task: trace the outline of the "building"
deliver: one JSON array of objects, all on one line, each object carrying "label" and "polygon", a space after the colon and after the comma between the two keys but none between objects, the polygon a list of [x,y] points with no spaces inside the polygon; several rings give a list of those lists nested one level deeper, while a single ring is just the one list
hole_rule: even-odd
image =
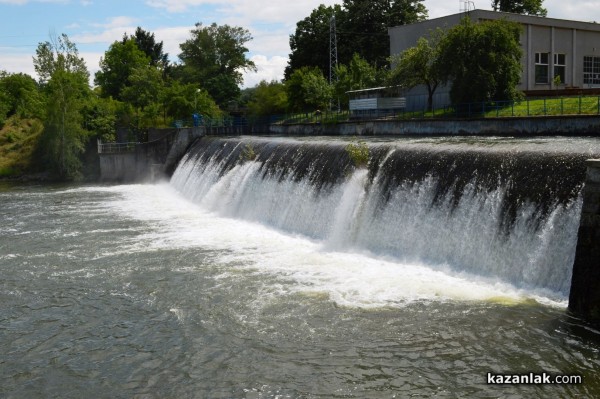
[{"label": "building", "polygon": [[[466,13],[461,13],[407,25],[388,28],[391,55],[396,55],[416,45],[418,38],[428,35],[430,31],[438,28],[447,29],[459,24],[463,17],[468,16],[474,21],[496,20],[505,18],[523,25],[520,42],[523,52],[521,81],[518,88],[529,96],[547,95],[549,91],[568,91],[575,88],[577,93],[600,87],[600,24],[507,13],[482,10],[474,10]],[[418,87],[407,93],[407,109],[416,110],[427,106],[427,92],[424,88]],[[434,107],[441,107],[449,103],[449,87],[439,87],[434,97]],[[560,84],[555,86],[554,81],[555,76],[560,76]]]}]

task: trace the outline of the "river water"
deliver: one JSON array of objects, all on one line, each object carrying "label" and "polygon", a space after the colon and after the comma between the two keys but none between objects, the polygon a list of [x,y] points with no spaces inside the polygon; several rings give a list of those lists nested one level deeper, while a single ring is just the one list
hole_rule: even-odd
[{"label": "river water", "polygon": [[[72,186],[0,185],[0,398],[347,398],[464,397],[495,398],[600,397],[600,334],[566,314],[567,294],[559,289],[537,288],[442,265],[421,263],[358,248],[350,248],[246,218],[224,215],[186,197],[175,183],[102,186]],[[584,383],[568,385],[487,385],[486,373],[581,374]],[[352,177],[343,192],[352,191]]]}]

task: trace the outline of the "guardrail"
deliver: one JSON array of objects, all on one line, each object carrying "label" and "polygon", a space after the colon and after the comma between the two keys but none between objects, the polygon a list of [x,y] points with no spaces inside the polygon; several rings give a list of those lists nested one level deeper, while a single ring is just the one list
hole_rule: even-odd
[{"label": "guardrail", "polygon": [[139,143],[134,142],[116,143],[103,143],[98,139],[98,154],[129,153],[135,152],[136,148]]}]

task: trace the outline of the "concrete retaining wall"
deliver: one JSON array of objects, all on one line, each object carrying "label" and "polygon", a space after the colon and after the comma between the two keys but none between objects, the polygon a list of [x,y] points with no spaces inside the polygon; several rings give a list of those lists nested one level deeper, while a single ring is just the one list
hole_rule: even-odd
[{"label": "concrete retaining wall", "polygon": [[361,122],[359,121],[334,124],[307,124],[285,125],[270,125],[269,134],[297,136],[312,135],[441,135],[594,135],[600,133],[600,116],[594,115],[592,116],[577,116],[510,118],[489,118],[473,120],[455,119],[429,120],[382,120]]},{"label": "concrete retaining wall", "polygon": [[135,151],[111,153],[99,152],[100,164],[100,181],[116,181],[121,182],[144,181],[152,181],[171,173],[192,142],[206,133],[203,127],[195,128],[171,129],[152,129],[149,135],[156,139],[148,143],[140,143],[135,145]]},{"label": "concrete retaining wall", "polygon": [[600,324],[600,160],[589,160],[585,185],[583,192],[583,204],[577,243],[576,255],[574,263],[571,287],[569,299],[569,310],[575,314],[593,323]]}]

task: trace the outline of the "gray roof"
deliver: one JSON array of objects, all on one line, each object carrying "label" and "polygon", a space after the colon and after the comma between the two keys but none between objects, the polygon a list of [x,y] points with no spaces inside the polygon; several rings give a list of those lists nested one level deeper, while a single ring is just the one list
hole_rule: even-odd
[{"label": "gray roof", "polygon": [[595,31],[600,32],[600,24],[593,22],[586,22],[535,16],[476,9],[467,13],[460,13],[406,25],[391,27],[388,31],[405,29],[419,24],[430,25],[433,27],[442,27],[446,25],[451,26],[456,24],[456,21],[459,21],[461,17],[467,14],[474,20],[497,20],[503,18],[526,25],[533,25],[582,30]]}]

